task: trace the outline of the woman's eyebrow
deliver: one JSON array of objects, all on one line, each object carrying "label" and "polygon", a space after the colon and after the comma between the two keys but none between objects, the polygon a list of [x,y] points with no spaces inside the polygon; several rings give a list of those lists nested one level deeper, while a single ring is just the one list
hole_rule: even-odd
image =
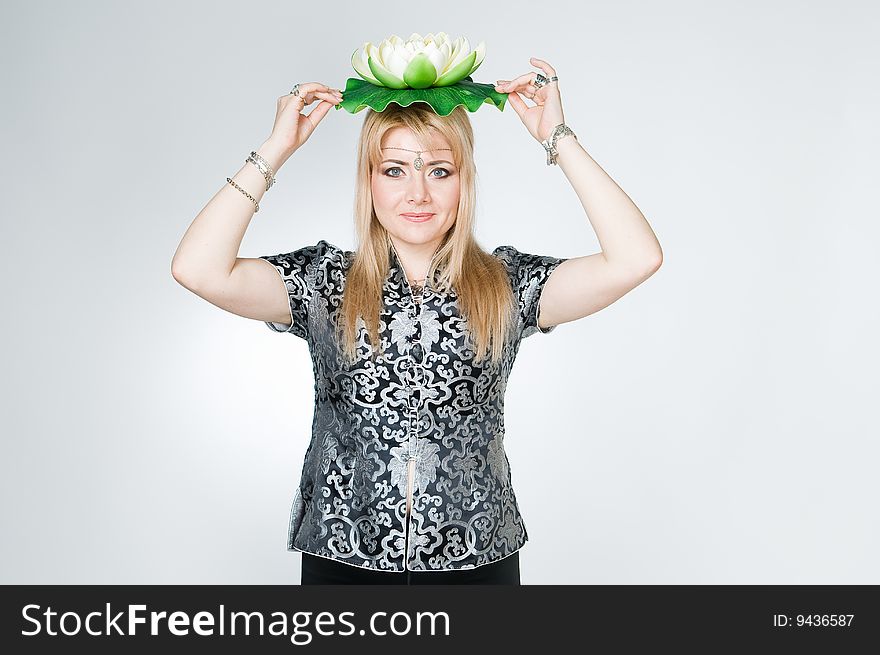
[{"label": "woman's eyebrow", "polygon": [[[387,159],[380,163],[390,162],[391,163],[395,163],[408,166],[410,164],[404,161],[393,159]],[[435,161],[427,162],[428,166],[442,163],[446,163],[450,165],[454,165],[453,163],[446,160],[437,160]]]}]

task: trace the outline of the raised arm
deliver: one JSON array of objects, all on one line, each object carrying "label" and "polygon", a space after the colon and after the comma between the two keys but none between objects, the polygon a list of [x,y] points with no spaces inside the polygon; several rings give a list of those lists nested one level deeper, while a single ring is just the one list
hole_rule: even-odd
[{"label": "raised arm", "polygon": [[[550,326],[579,319],[608,306],[651,276],[662,264],[662,251],[656,236],[642,213],[629,197],[584,149],[572,133],[561,136],[556,145],[556,161],[572,185],[600,242],[602,252],[568,259],[558,264],[546,281],[540,300],[538,327],[543,331]],[[532,136],[545,144],[558,127],[565,127],[558,77],[555,70],[544,60],[532,58],[531,63],[542,70],[545,76],[541,81],[534,72],[524,74],[512,80],[500,80],[495,89],[508,93],[508,100]],[[530,107],[519,94],[523,94],[536,104]]]},{"label": "raised arm", "polygon": [[[291,316],[286,286],[273,264],[262,259],[238,257],[241,242],[260,201],[267,189],[267,179],[255,164],[247,161],[231,179],[240,189],[227,181],[198,214],[184,235],[172,260],[172,276],[181,285],[211,303],[233,313],[258,320],[290,324]],[[299,84],[298,93],[279,97],[275,122],[271,135],[255,152],[264,159],[276,174],[283,164],[302,146],[331,107],[341,101],[341,92],[318,83]],[[300,113],[305,106],[318,99],[319,103],[307,116]]]}]

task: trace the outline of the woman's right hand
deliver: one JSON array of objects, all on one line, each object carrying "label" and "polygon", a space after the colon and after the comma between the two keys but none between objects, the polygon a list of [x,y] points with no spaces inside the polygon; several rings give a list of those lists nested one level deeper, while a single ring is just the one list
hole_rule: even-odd
[{"label": "woman's right hand", "polygon": [[[298,90],[300,95],[287,94],[278,98],[275,122],[269,140],[291,154],[303,145],[333,105],[342,101],[342,91],[316,82],[301,83]],[[300,113],[305,107],[316,100],[320,99],[318,105],[307,115]]]}]

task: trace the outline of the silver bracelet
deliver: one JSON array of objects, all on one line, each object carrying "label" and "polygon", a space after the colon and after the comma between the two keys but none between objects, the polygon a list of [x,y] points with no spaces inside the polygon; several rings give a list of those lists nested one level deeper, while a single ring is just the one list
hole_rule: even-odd
[{"label": "silver bracelet", "polygon": [[254,164],[260,171],[266,180],[266,192],[270,189],[275,182],[274,172],[268,162],[264,158],[254,151],[253,150],[245,161]]},{"label": "silver bracelet", "polygon": [[255,213],[259,211],[259,205],[257,201],[248,192],[243,189],[230,178],[226,177],[227,182],[237,189],[255,204]]},{"label": "silver bracelet", "polygon": [[556,146],[557,140],[566,136],[572,136],[577,138],[574,132],[564,123],[559,123],[554,129],[549,138],[541,142],[541,144],[547,152],[547,165],[558,165],[556,160],[558,153]]}]

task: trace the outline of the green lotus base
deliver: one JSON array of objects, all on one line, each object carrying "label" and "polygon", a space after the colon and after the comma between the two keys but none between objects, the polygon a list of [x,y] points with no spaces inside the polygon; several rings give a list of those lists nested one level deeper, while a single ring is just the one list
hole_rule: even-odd
[{"label": "green lotus base", "polygon": [[470,76],[452,85],[422,89],[395,89],[377,86],[360,78],[348,78],[342,102],[334,106],[337,110],[342,108],[353,114],[367,107],[379,112],[384,111],[389,103],[394,102],[404,107],[416,102],[424,102],[431,106],[438,115],[445,116],[452,112],[458,105],[464,105],[468,111],[475,112],[485,103],[495,104],[502,112],[507,98],[507,94],[496,92],[492,84],[475,83]]}]

